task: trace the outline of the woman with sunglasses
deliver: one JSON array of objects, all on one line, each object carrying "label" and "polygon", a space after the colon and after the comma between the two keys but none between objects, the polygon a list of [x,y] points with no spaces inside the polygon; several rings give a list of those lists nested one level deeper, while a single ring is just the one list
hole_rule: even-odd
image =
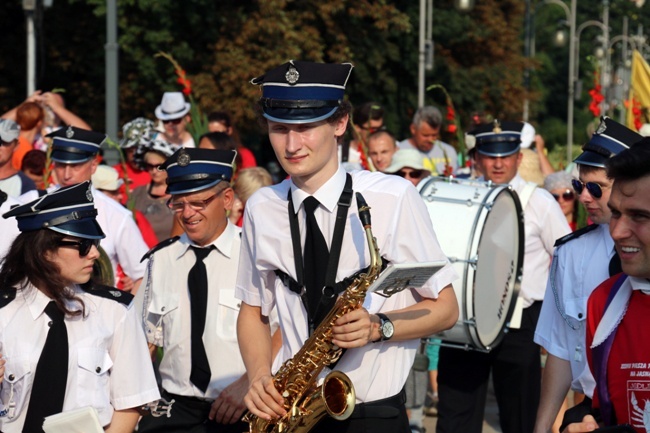
[{"label": "woman with sunglasses", "polygon": [[136,188],[132,194],[136,210],[140,211],[147,219],[154,230],[159,242],[169,238],[172,231],[173,221],[173,215],[165,205],[170,196],[166,191],[167,172],[163,170],[159,170],[159,166],[180,147],[165,140],[164,135],[158,133],[152,141],[140,146],[136,152],[136,159],[139,163],[151,176],[151,180],[149,184]]},{"label": "woman with sunglasses", "polygon": [[52,192],[30,203],[16,207],[4,214],[4,218],[15,217],[21,232],[2,261],[0,275],[0,353],[5,363],[0,375],[0,431],[5,433],[24,432],[43,432],[44,417],[85,407],[95,408],[100,424],[109,432],[132,432],[140,415],[138,408],[160,399],[143,331],[131,306],[132,295],[92,282],[93,267],[99,255],[97,247],[105,236],[95,218],[97,212],[94,207],[89,181]]},{"label": "woman with sunglasses", "polygon": [[573,232],[577,229],[577,198],[572,186],[572,176],[568,173],[564,171],[559,171],[548,175],[544,180],[544,188],[551,193],[560,206]]}]

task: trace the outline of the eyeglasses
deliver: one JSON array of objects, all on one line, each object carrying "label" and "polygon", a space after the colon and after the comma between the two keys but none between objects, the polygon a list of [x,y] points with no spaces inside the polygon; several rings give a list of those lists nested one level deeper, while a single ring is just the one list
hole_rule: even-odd
[{"label": "eyeglasses", "polygon": [[184,202],[185,201],[174,201],[170,198],[167,202],[167,206],[175,213],[179,213],[184,211],[186,204],[191,209],[195,211],[200,211],[205,210],[207,206],[225,190],[225,188],[220,191],[216,193],[212,196],[204,200]]},{"label": "eyeglasses", "polygon": [[174,119],[162,120],[163,124],[166,124],[171,123],[175,125],[179,124],[183,119],[184,118],[177,118],[179,119]]},{"label": "eyeglasses", "polygon": [[558,194],[552,193],[552,196],[559,202],[561,197],[564,201],[571,201],[575,199],[575,195],[573,191],[572,191],[568,189],[567,190],[562,193],[563,194]]},{"label": "eyeglasses", "polygon": [[572,185],[577,194],[580,195],[585,187],[590,194],[595,198],[602,198],[602,189],[600,185],[594,182],[590,182],[584,183],[577,179],[572,179]]},{"label": "eyeglasses", "polygon": [[158,170],[159,170],[160,165],[156,165],[147,163],[144,163],[144,168],[146,171],[150,171],[155,169]]},{"label": "eyeglasses", "polygon": [[394,173],[397,175],[401,177],[407,178],[413,178],[418,179],[422,177],[424,173],[424,170],[413,170],[409,172],[408,172],[401,170]]},{"label": "eyeglasses", "polygon": [[79,250],[79,257],[84,257],[88,255],[92,247],[93,246],[98,247],[100,243],[100,239],[88,239],[84,238],[80,240],[74,241],[62,240],[58,242],[59,246],[69,247],[73,247]]}]

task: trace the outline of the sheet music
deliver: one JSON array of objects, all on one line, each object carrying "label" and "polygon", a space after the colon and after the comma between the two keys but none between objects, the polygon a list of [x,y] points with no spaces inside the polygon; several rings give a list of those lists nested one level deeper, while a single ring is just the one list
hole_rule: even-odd
[{"label": "sheet music", "polygon": [[385,297],[389,297],[407,288],[415,288],[420,287],[425,284],[428,279],[439,270],[446,265],[447,261],[438,261],[434,262],[411,263],[397,264],[389,264],[373,284],[369,287],[368,292],[373,292]]}]

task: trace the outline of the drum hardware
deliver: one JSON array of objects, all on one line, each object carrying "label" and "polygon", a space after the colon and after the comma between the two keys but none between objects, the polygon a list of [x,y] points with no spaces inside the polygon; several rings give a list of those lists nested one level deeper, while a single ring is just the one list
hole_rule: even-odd
[{"label": "drum hardware", "polygon": [[442,346],[488,353],[501,342],[511,318],[519,290],[523,263],[524,241],[523,213],[518,197],[510,186],[474,180],[442,178],[431,178],[421,190],[421,195],[429,211],[434,229],[441,247],[461,278],[452,284],[459,304],[460,317],[454,327],[431,337],[442,339]]}]

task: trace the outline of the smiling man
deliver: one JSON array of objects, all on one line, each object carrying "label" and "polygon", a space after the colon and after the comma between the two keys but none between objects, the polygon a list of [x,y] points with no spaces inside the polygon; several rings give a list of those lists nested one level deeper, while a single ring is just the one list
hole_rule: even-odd
[{"label": "smiling man", "polygon": [[[286,416],[285,400],[273,384],[272,375],[284,361],[295,355],[331,309],[336,298],[349,285],[343,280],[365,269],[371,262],[354,192],[362,193],[372,210],[373,232],[383,259],[392,263],[409,263],[447,260],[436,239],[426,206],[413,186],[403,179],[365,171],[345,172],[337,158],[337,139],[346,131],[350,106],[344,99],[344,91],[352,69],[352,64],[330,64],[290,61],[253,80],[253,84],[262,85],[262,96],[258,103],[275,155],[290,178],[275,186],[261,188],[247,201],[244,218],[241,258],[237,283],[237,296],[243,301],[238,321],[238,337],[251,386],[245,400],[250,412],[264,420]],[[421,338],[452,327],[458,317],[457,303],[451,283],[457,276],[448,263],[421,287],[407,289],[386,299],[374,293],[367,294],[364,306],[339,317],[332,328],[332,343],[346,350],[334,368],[347,374],[355,387],[357,404],[351,417],[341,422],[327,416],[311,432],[347,432],[368,431],[398,433],[410,432],[402,390]],[[278,312],[283,342],[279,355],[273,359],[268,318],[274,305]]]},{"label": "smiling man", "polygon": [[135,299],[145,313],[145,326],[150,345],[162,347],[164,354],[160,362],[160,374],[162,378],[163,396],[167,401],[175,400],[171,408],[170,417],[145,417],[140,423],[138,432],[242,432],[247,428],[240,420],[245,408],[243,398],[248,388],[244,367],[237,344],[236,325],[239,303],[234,294],[240,247],[240,229],[228,221],[227,214],[234,202],[234,192],[230,185],[236,151],[206,149],[181,149],[168,158],[160,168],[167,171],[167,193],[171,194],[168,205],[185,232],[182,236],[169,239],[155,247],[144,257],[149,259],[143,288]]},{"label": "smiling man", "polygon": [[[612,189],[612,180],[607,177],[605,166],[609,159],[641,139],[640,135],[607,117],[603,117],[598,129],[583,147],[583,152],[573,161],[578,164],[579,178],[572,181],[573,186],[593,223],[556,241],[552,269],[548,282],[539,322],[535,334],[535,342],[545,348],[548,353],[542,384],[542,391],[535,429],[535,433],[545,433],[550,431],[569,389],[585,395],[588,399],[592,397],[595,383],[587,364],[585,341],[585,334],[587,319],[587,300],[591,292],[603,281],[621,270],[609,231],[610,211],[607,205]],[[568,413],[571,418],[580,409],[574,409]],[[577,420],[583,416],[578,413]]]},{"label": "smiling man", "polygon": [[[650,432],[650,421],[646,415],[650,393],[647,386],[650,375],[650,349],[647,342],[650,338],[650,197],[650,139],[646,138],[610,159],[607,164],[607,175],[614,182],[608,204],[611,214],[609,229],[621,262],[622,272],[610,278],[597,287],[589,297],[586,330],[587,357],[596,382],[592,408],[597,408],[602,418],[601,423],[606,426],[629,424],[638,432]],[[598,427],[595,416],[587,415],[581,422],[570,424],[565,431],[570,432],[584,432],[593,430]]]}]

